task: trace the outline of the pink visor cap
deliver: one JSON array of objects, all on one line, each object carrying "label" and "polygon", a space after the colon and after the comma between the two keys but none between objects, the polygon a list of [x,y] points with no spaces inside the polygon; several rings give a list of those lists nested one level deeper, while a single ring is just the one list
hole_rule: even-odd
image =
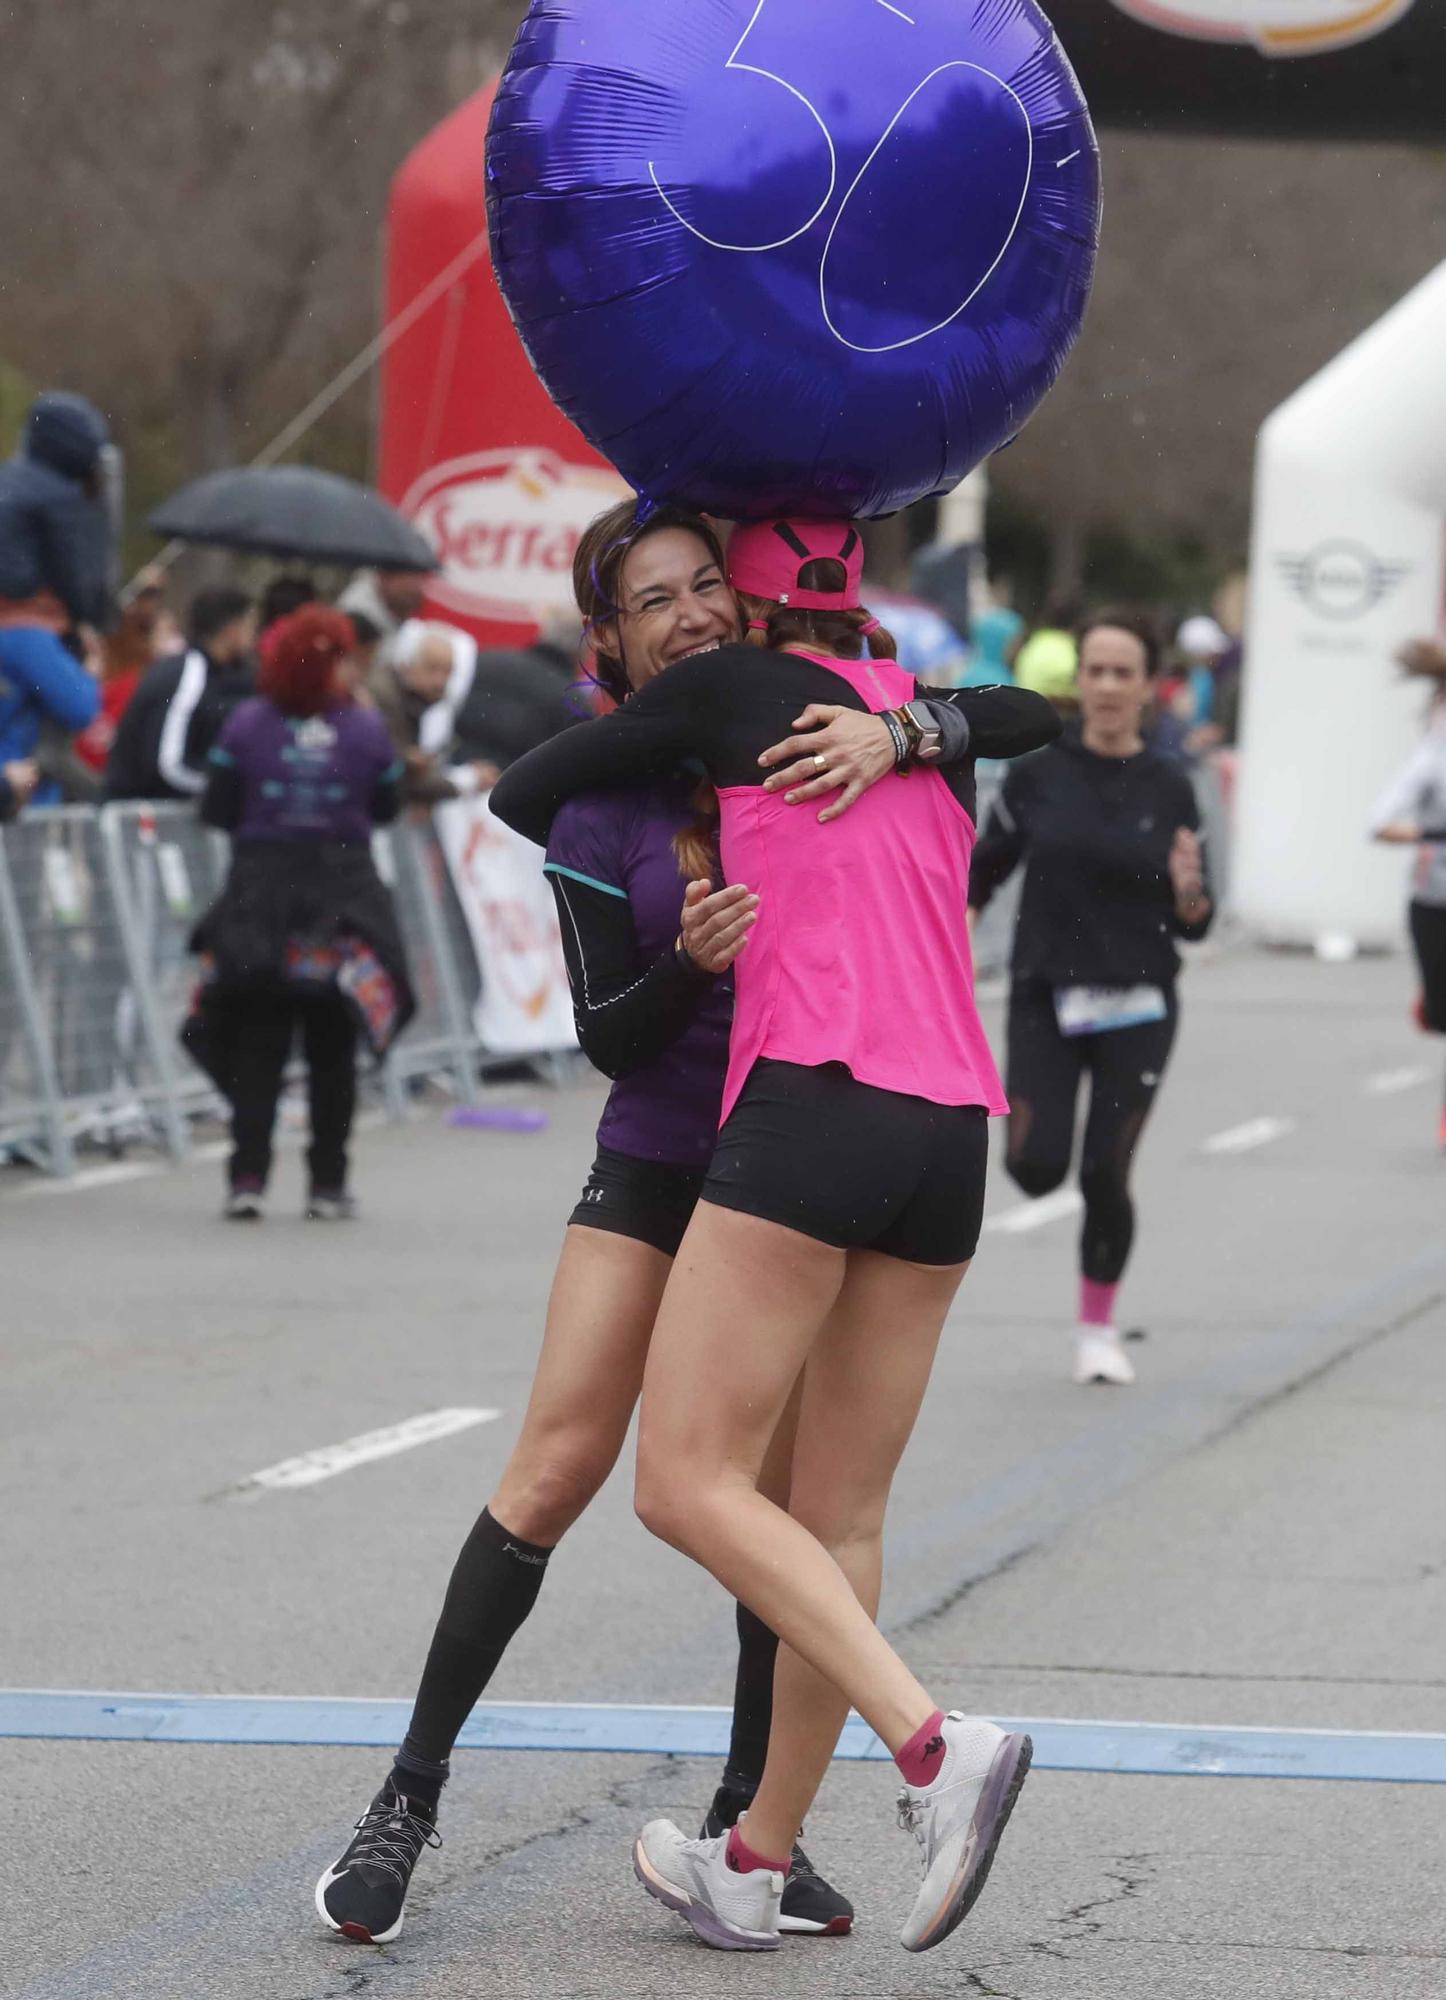
[{"label": "pink visor cap", "polygon": [[[865,550],[858,529],[846,521],[780,520],[746,523],[734,529],[727,551],[728,579],[734,590],[795,609],[833,611],[860,609]],[[824,557],[843,563],[847,574],[844,589],[837,591],[808,590],[799,586],[799,574],[807,563]]]}]

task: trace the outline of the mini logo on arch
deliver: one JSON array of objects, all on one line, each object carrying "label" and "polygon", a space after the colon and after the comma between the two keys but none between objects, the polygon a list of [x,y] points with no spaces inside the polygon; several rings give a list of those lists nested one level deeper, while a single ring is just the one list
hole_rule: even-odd
[{"label": "mini logo on arch", "polygon": [[1136,20],[1174,34],[1200,40],[1252,45],[1271,59],[1307,56],[1346,47],[1380,34],[1406,16],[1416,0],[1115,0],[1115,6]]},{"label": "mini logo on arch", "polygon": [[1384,561],[1365,545],[1347,539],[1326,540],[1302,555],[1283,555],[1277,558],[1277,567],[1307,607],[1319,616],[1339,623],[1363,617],[1389,598],[1411,572],[1413,564]]},{"label": "mini logo on arch", "polygon": [[574,465],[545,449],[497,449],[447,461],[419,479],[401,503],[401,510],[434,545],[442,568],[428,583],[428,597],[443,607],[469,617],[516,624],[542,623],[573,608],[571,572],[574,554],[584,529],[601,510],[628,493],[624,482],[608,467]]}]

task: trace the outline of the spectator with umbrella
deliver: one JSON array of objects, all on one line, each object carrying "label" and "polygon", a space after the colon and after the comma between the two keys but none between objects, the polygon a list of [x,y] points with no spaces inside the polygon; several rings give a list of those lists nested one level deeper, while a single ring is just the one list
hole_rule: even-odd
[{"label": "spectator with umbrella", "polygon": [[182,1040],[231,1102],[233,1142],[224,1214],[239,1221],[260,1219],[270,1171],[275,1114],[287,1062],[299,1032],[307,1066],[311,1129],[307,1218],[340,1221],[356,1212],[348,1184],[348,1143],[355,1110],[358,1036],[379,1060],[405,1024],[413,1005],[395,912],[371,856],[371,832],[398,814],[401,771],[380,718],[342,693],[341,680],[355,638],[348,619],[335,610],[313,604],[282,622],[261,673],[257,696],[234,711],[211,755],[201,814],[233,837],[233,859],[224,892],[193,933],[192,948],[205,957],[205,974]]},{"label": "spectator with umbrella", "polygon": [[339,475],[307,466],[246,467],[209,474],[182,489],[147,517],[152,532],[181,541],[320,566],[425,574],[438,566],[428,542],[376,491]]},{"label": "spectator with umbrella", "polygon": [[266,587],[259,604],[256,648],[259,661],[265,661],[276,642],[276,637],[284,621],[301,608],[321,600],[323,594],[310,574],[288,572],[275,577]]}]

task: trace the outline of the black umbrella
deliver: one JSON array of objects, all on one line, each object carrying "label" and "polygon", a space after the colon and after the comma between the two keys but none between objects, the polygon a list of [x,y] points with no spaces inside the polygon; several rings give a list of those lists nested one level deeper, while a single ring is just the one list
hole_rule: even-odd
[{"label": "black umbrella", "polygon": [[295,558],[319,564],[431,572],[439,566],[429,543],[377,492],[340,476],[312,468],[290,466],[217,472],[190,483],[149,515],[147,526],[160,536],[282,558]]}]

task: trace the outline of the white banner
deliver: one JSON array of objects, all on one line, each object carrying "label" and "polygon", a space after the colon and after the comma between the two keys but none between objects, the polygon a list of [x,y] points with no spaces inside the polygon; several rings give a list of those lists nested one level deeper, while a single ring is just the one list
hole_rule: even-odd
[{"label": "white banner", "polygon": [[1409,12],[1415,0],[1114,0],[1121,10],[1152,26],[1195,39],[1252,43],[1272,57],[1304,56],[1344,47],[1384,32]]},{"label": "white banner", "polygon": [[495,818],[485,797],[447,802],[434,811],[435,824],[466,919],[481,974],[482,989],[475,1016],[475,1029],[484,1051],[505,1055],[532,1055],[578,1046],[553,894],[544,875],[542,851]]}]

